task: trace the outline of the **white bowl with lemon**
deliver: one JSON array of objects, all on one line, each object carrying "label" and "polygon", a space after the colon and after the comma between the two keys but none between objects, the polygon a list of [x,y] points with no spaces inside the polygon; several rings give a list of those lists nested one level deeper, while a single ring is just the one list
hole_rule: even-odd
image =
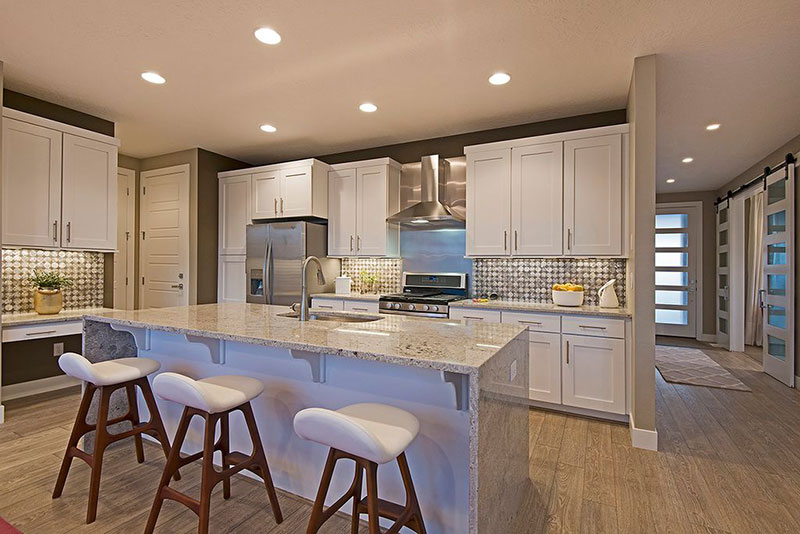
[{"label": "white bowl with lemon", "polygon": [[584,290],[583,286],[570,283],[564,284],[554,284],[552,290],[553,303],[559,306],[576,307],[583,305],[584,295]]}]

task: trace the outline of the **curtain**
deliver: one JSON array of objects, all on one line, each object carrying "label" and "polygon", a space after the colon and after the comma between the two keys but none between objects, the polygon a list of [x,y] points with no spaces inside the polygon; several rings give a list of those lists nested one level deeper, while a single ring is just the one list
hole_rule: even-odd
[{"label": "curtain", "polygon": [[761,346],[763,333],[762,311],[760,307],[760,292],[763,288],[763,269],[762,252],[764,224],[763,205],[763,191],[749,198],[749,209],[746,222],[745,264],[745,344]]}]

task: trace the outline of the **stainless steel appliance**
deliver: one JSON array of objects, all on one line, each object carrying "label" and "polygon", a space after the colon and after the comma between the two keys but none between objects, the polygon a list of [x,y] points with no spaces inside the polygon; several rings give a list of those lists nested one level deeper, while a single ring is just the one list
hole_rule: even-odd
[{"label": "stainless steel appliance", "polygon": [[309,293],[332,292],[334,278],[340,274],[340,260],[327,257],[327,226],[303,221],[255,224],[248,225],[246,237],[247,249],[246,267],[247,273],[247,302],[264,304],[289,305],[300,302],[302,293],[302,273],[303,263],[308,256],[317,256],[321,261],[326,284],[319,284],[315,276],[310,276]]},{"label": "stainless steel appliance", "polygon": [[449,311],[449,303],[467,298],[467,273],[415,273],[403,272],[403,293],[386,295],[382,295],[379,300],[379,309],[381,313],[386,313],[441,318],[447,318]]},{"label": "stainless steel appliance", "polygon": [[[464,228],[466,216],[465,190],[466,186],[466,169],[465,158],[440,159],[438,155],[423,156],[420,163],[404,164],[401,174],[401,211],[387,218],[388,222],[400,224],[404,229],[420,230],[438,228]],[[418,196],[414,194],[414,199],[410,204],[404,200],[408,193],[415,193],[419,191]]]}]

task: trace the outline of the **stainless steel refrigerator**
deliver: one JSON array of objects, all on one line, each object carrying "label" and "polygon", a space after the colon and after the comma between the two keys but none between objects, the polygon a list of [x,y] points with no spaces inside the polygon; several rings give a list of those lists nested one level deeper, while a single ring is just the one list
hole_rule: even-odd
[{"label": "stainless steel refrigerator", "polygon": [[247,302],[280,305],[290,305],[300,302],[302,290],[302,264],[308,256],[317,256],[322,262],[326,285],[319,285],[314,265],[309,266],[309,274],[307,279],[309,286],[309,294],[333,291],[335,277],[340,274],[340,260],[327,257],[327,225],[298,221],[252,224],[247,226],[246,242],[247,246],[246,268],[247,272]]}]

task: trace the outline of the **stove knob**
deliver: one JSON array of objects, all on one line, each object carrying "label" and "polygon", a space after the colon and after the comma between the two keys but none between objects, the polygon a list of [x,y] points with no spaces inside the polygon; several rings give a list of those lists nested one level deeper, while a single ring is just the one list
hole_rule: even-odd
[{"label": "stove knob", "polygon": [[422,311],[427,311],[429,310],[429,306],[427,305],[423,305],[422,309],[424,310]]},{"label": "stove knob", "polygon": [[434,305],[430,307],[430,311],[437,312],[439,308],[438,307],[437,305]]},{"label": "stove knob", "polygon": [[407,309],[410,311],[414,311],[416,308],[414,304],[409,304]]},{"label": "stove knob", "polygon": [[400,307],[401,307],[399,303],[395,303],[391,305],[394,309],[400,309]]}]

